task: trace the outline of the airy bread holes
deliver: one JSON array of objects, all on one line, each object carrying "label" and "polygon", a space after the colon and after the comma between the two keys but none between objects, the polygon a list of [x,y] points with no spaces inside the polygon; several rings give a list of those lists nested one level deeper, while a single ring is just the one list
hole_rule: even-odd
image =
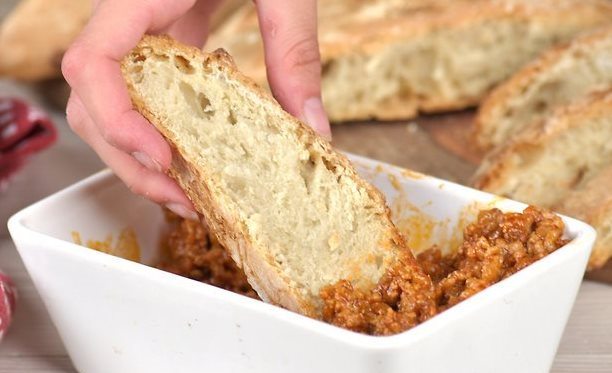
[{"label": "airy bread holes", "polygon": [[213,71],[212,70],[208,63],[206,61],[202,63],[202,69],[205,74],[209,74]]},{"label": "airy bread holes", "polygon": [[228,122],[233,126],[237,124],[237,119],[236,115],[232,109],[230,108],[228,111]]},{"label": "airy bread holes", "polygon": [[200,107],[202,111],[203,112],[209,116],[210,116],[215,113],[214,112],[210,100],[202,93],[198,93],[198,100]]},{"label": "airy bread holes", "polygon": [[169,58],[167,55],[161,54],[153,54],[151,57],[153,60],[161,62],[165,62],[169,60]]},{"label": "airy bread holes", "polygon": [[179,82],[179,88],[185,100],[189,105],[194,115],[196,115],[205,119],[210,119],[214,115],[214,111],[208,98],[202,93],[196,93],[190,85],[184,82]]},{"label": "airy bread holes", "polygon": [[142,82],[144,77],[143,72],[143,66],[139,64],[137,66],[135,63],[135,65],[129,67],[129,74],[134,77],[133,78],[136,83],[140,83]]},{"label": "airy bread holes", "polygon": [[177,69],[183,73],[190,75],[194,73],[195,69],[191,64],[185,57],[178,55],[177,54],[174,58],[174,64]]},{"label": "airy bread holes", "polygon": [[304,181],[304,183],[309,195],[311,192],[311,187],[313,179],[314,179],[315,171],[317,164],[321,158],[320,156],[312,151],[310,151],[310,155],[308,159],[301,164],[300,170],[300,174]]}]

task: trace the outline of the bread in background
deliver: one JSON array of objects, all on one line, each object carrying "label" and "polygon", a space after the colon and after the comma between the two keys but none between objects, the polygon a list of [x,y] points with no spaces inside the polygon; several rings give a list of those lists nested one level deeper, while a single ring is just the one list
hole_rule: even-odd
[{"label": "bread in background", "polygon": [[0,76],[6,76],[25,81],[36,81],[53,78],[60,76],[60,65],[63,54],[79,33],[89,18],[91,10],[91,0],[22,0],[16,7],[5,19],[0,26]]},{"label": "bread in background", "polygon": [[588,268],[593,269],[602,267],[612,256],[612,160],[610,160],[610,165],[606,168],[597,174],[581,188],[570,192],[565,200],[555,208],[559,212],[586,222],[594,227],[597,231],[597,239],[590,258]]},{"label": "bread in background", "polygon": [[592,224],[598,231],[598,239],[589,262],[589,269],[601,268],[612,255],[612,140],[612,89],[592,93],[568,105],[558,107],[548,116],[529,126],[488,154],[476,174],[474,184],[476,188],[542,207],[554,209]]},{"label": "bread in background", "polygon": [[[15,79],[34,82],[61,77],[60,65],[63,54],[78,35],[90,17],[92,0],[22,0],[0,25],[0,76],[7,76]],[[223,0],[211,18],[210,25],[212,31],[237,9],[243,5],[247,0]]]},{"label": "bread in background", "polygon": [[[319,34],[323,68],[323,97],[328,114],[333,121],[380,119],[404,119],[413,117],[422,112],[441,112],[474,106],[495,86],[550,46],[570,39],[579,33],[612,22],[612,3],[605,0],[457,0],[392,1],[320,0],[319,5]],[[210,40],[207,49],[225,47],[236,59],[239,67],[260,84],[265,84],[265,68],[263,60],[263,51],[254,8],[251,4],[238,11]]]},{"label": "bread in background", "polygon": [[211,17],[210,22],[210,32],[213,32],[217,29],[229,18],[239,9],[246,3],[250,0],[222,0],[215,10]]},{"label": "bread in background", "polygon": [[612,88],[612,25],[579,37],[568,43],[554,48],[544,53],[537,59],[518,72],[514,76],[494,90],[485,100],[479,110],[476,122],[475,137],[477,143],[482,150],[489,150],[501,144],[525,128],[550,114],[556,107],[570,103],[591,91]]}]

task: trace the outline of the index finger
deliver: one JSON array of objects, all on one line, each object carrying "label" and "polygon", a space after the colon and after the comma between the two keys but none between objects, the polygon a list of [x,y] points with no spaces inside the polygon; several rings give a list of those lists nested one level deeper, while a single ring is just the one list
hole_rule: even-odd
[{"label": "index finger", "polygon": [[275,97],[284,108],[292,114],[301,118],[321,134],[330,136],[329,123],[321,102],[321,64],[317,36],[317,4],[316,0],[289,1],[285,0],[258,0],[256,4],[261,32],[264,43],[266,65],[269,82]]}]

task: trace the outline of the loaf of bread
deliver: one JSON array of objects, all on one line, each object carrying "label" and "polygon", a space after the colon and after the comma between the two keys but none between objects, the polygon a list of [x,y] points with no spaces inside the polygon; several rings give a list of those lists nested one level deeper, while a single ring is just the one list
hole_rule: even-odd
[{"label": "loaf of bread", "polygon": [[547,208],[558,206],[575,190],[581,188],[604,168],[612,164],[612,96],[612,91],[594,93],[575,103],[557,109],[548,117],[522,132],[489,154],[485,159],[476,174],[474,185],[478,188],[497,194]]},{"label": "loaf of bread", "polygon": [[60,65],[63,54],[82,29],[90,15],[91,9],[91,0],[22,0],[0,26],[0,75],[28,81],[36,81],[60,76]]},{"label": "loaf of bread", "polygon": [[[478,104],[485,94],[551,45],[570,39],[580,32],[612,22],[612,4],[605,0],[444,0],[394,1],[321,0],[319,4],[319,34],[323,73],[323,100],[332,121],[411,118],[422,112],[437,112],[460,109]],[[254,8],[249,3],[210,39],[209,48],[225,47],[236,59],[238,66],[260,83],[265,83],[265,71],[260,38]]]},{"label": "loaf of bread", "polygon": [[532,204],[552,209],[587,222],[597,228],[598,238],[589,261],[589,269],[601,268],[612,256],[612,142],[612,89],[592,93],[570,104],[558,107],[547,117],[533,123],[490,153],[477,171],[474,184],[477,188]]},{"label": "loaf of bread", "polygon": [[[180,185],[238,265],[244,269],[250,283],[262,299],[309,316],[321,316],[320,288],[343,279],[349,280],[358,288],[372,288],[399,255],[408,252],[403,239],[389,218],[389,211],[381,194],[358,176],[349,161],[304,124],[287,114],[270,96],[238,71],[224,50],[206,54],[163,37],[146,37],[122,62],[122,70],[135,107],[161,132],[173,149],[173,161],[169,173]],[[417,266],[413,256],[409,254],[408,264],[414,266],[416,275],[428,282],[428,277]]]},{"label": "loaf of bread", "polygon": [[612,257],[612,161],[610,165],[596,175],[581,188],[570,192],[568,196],[556,209],[559,212],[576,218],[584,221],[594,226],[597,231],[597,241],[594,247],[589,262],[589,269],[600,268]]},{"label": "loaf of bread", "polygon": [[[17,7],[9,14],[0,27],[0,75],[27,81],[37,81],[61,77],[60,62],[64,53],[82,29],[90,16],[92,0],[21,0]],[[213,31],[218,26],[237,9],[243,5],[247,0],[223,0],[210,19],[210,27]]]},{"label": "loaf of bread", "polygon": [[569,103],[591,91],[612,88],[612,26],[608,26],[575,39],[569,43],[551,49],[517,73],[513,77],[493,91],[481,105],[476,121],[475,139],[481,149],[488,150],[501,144],[526,127],[551,113],[555,107]]}]

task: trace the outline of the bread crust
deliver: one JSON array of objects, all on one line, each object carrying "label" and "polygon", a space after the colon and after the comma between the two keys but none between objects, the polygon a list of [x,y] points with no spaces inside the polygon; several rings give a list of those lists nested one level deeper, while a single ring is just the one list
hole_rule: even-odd
[{"label": "bread crust", "polygon": [[[179,44],[168,37],[145,36],[138,45],[122,62],[122,69],[135,108],[158,129],[171,145],[173,152],[172,164],[168,172],[185,191],[197,210],[210,226],[222,245],[226,247],[237,264],[244,269],[250,283],[263,300],[306,315],[316,317],[319,311],[315,303],[291,286],[291,279],[284,277],[269,264],[263,250],[255,249],[256,243],[250,238],[244,222],[233,220],[231,213],[219,203],[219,191],[211,190],[207,181],[212,176],[186,161],[182,152],[180,141],[167,131],[165,124],[166,119],[159,117],[150,111],[136,90],[127,73],[133,58],[144,58],[151,53],[177,54],[211,69],[216,68],[222,69],[233,79],[256,94],[262,105],[279,105],[267,92],[260,88],[250,79],[246,77],[237,70],[230,56],[224,50],[218,50],[210,54],[206,54],[197,49]],[[345,176],[350,177],[376,204],[380,212],[380,217],[385,223],[386,230],[380,247],[395,252],[407,249],[403,238],[391,221],[390,212],[381,193],[359,177],[353,167],[344,155],[336,152],[327,141],[323,140],[308,126],[283,112],[283,120],[296,124],[298,137],[304,142],[320,146],[334,166],[340,168]]]},{"label": "bread crust", "polygon": [[593,92],[582,100],[557,109],[551,117],[546,118],[523,132],[489,154],[485,159],[475,175],[473,184],[476,188],[495,193],[507,182],[508,178],[518,174],[520,170],[515,155],[528,153],[532,151],[544,148],[554,139],[571,128],[580,126],[584,122],[612,111],[612,90]]},{"label": "bread crust", "polygon": [[544,53],[491,92],[485,99],[479,109],[475,122],[475,128],[474,132],[475,142],[481,150],[489,150],[496,145],[492,141],[490,135],[503,113],[507,111],[513,99],[520,96],[530,86],[540,79],[555,65],[561,61],[569,54],[595,46],[599,43],[612,38],[612,26],[603,27],[593,32],[580,36],[573,40],[554,47]]},{"label": "bread crust", "polygon": [[601,171],[588,182],[581,189],[573,191],[562,203],[556,206],[555,210],[591,224],[598,230],[598,237],[589,260],[588,269],[594,269],[602,267],[612,256],[612,232],[604,230],[604,226],[612,226],[612,164],[605,169]]}]

